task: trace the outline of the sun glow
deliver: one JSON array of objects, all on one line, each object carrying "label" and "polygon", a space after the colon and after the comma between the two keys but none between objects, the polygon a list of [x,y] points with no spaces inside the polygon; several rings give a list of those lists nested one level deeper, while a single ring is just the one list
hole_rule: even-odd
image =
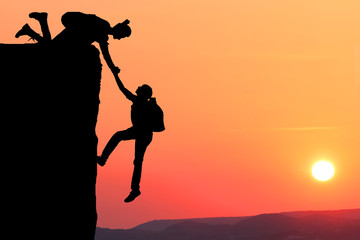
[{"label": "sun glow", "polygon": [[320,161],[316,163],[315,163],[312,169],[312,173],[315,179],[316,179],[320,181],[326,181],[330,179],[334,176],[335,170],[334,166],[329,162],[327,161]]}]

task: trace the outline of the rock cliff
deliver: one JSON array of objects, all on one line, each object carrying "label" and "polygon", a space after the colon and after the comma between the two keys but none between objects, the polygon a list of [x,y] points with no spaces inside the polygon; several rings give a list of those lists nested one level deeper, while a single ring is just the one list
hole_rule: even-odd
[{"label": "rock cliff", "polygon": [[2,188],[5,228],[14,239],[27,239],[31,237],[35,239],[93,239],[97,221],[95,188],[97,171],[96,159],[97,151],[97,137],[95,132],[99,103],[99,97],[101,74],[101,64],[98,51],[94,46],[78,47],[32,44],[15,45],[7,44],[0,44],[2,105],[2,130],[3,174]]}]

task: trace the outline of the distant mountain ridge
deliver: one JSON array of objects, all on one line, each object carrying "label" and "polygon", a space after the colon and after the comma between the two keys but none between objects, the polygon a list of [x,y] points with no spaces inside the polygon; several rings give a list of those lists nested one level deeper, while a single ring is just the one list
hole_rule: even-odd
[{"label": "distant mountain ridge", "polygon": [[101,228],[97,228],[96,240],[110,240],[121,239],[126,240],[130,239],[143,240],[166,240],[170,239],[185,240],[222,240],[233,239],[240,240],[244,239],[261,240],[288,240],[292,239],[309,240],[360,240],[360,209],[352,209],[350,210],[322,211],[304,211],[263,214],[254,216],[240,217],[228,217],[183,219],[169,220],[156,220],[145,223],[128,230],[116,230]]},{"label": "distant mountain ridge", "polygon": [[133,228],[134,229],[141,230],[162,231],[166,229],[167,228],[180,223],[189,222],[200,223],[212,225],[229,224],[234,224],[248,217],[214,217],[212,218],[200,218],[184,219],[162,220],[155,220],[141,224]]}]

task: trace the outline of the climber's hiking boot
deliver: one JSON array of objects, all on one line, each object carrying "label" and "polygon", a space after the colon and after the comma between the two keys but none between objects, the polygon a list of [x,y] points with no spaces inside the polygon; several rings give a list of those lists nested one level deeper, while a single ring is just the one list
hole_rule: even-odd
[{"label": "climber's hiking boot", "polygon": [[28,24],[26,24],[21,28],[23,29],[21,29],[16,33],[15,38],[19,38],[20,36],[27,35],[31,34],[32,30]]},{"label": "climber's hiking boot", "polygon": [[33,18],[39,21],[39,22],[42,21],[47,20],[47,18],[48,14],[45,12],[33,12],[28,15],[30,16],[28,17]]},{"label": "climber's hiking boot", "polygon": [[141,194],[140,190],[132,190],[129,195],[129,196],[123,201],[127,203],[131,202],[137,197]]},{"label": "climber's hiking boot", "polygon": [[104,166],[106,163],[107,159],[103,157],[99,156],[97,158],[97,162],[100,166]]}]

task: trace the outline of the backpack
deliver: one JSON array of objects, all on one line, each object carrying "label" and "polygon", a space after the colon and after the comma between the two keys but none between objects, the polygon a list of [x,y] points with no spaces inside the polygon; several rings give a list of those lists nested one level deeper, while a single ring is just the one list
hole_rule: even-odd
[{"label": "backpack", "polygon": [[151,98],[149,102],[150,103],[151,119],[151,123],[152,131],[155,132],[161,132],[165,130],[164,121],[164,116],[163,112],[161,108],[157,103],[155,98]]}]

